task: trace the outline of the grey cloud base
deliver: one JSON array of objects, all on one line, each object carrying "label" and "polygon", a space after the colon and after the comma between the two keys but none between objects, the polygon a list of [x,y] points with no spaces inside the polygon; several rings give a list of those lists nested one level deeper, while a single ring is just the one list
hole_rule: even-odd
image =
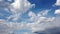
[{"label": "grey cloud base", "polygon": [[33,33],[37,34],[60,34],[60,27],[56,27],[52,28],[49,28],[43,31],[39,31]]}]

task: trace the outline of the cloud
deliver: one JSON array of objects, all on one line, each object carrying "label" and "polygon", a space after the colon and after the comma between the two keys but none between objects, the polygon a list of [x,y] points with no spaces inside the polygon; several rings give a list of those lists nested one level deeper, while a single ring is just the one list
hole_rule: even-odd
[{"label": "cloud", "polygon": [[60,14],[60,9],[56,9],[58,10],[55,10],[55,14]]},{"label": "cloud", "polygon": [[57,0],[55,4],[55,5],[60,6],[60,0]]},{"label": "cloud", "polygon": [[26,25],[33,31],[31,32],[39,31],[40,30],[41,31],[46,29],[44,28],[48,28],[51,27],[49,28],[54,27],[53,25],[55,24],[51,25],[51,24],[55,19],[55,17],[46,17],[46,15],[48,15],[49,10],[43,10],[43,11],[37,14],[36,14],[33,12],[29,12],[28,14],[33,22],[31,23],[28,24],[30,25]]},{"label": "cloud", "polygon": [[[42,31],[45,30],[45,28],[49,28],[49,27],[51,28],[51,27],[55,27],[53,26],[54,24],[52,22],[54,21],[55,18],[53,17],[52,18],[43,18],[41,17],[39,18],[39,20],[36,21],[34,23],[32,23],[32,25],[30,25],[32,29],[33,32],[35,32],[35,31]],[[42,19],[42,20],[41,19]],[[51,19],[51,20],[50,20]],[[51,24],[52,23],[52,24]],[[52,25],[53,24],[53,25]]]},{"label": "cloud", "polygon": [[[5,24],[0,23],[0,34],[8,34],[10,32],[7,30],[11,29]],[[3,21],[3,23],[4,23],[4,22]]]},{"label": "cloud", "polygon": [[[6,18],[8,19],[6,20],[12,19],[10,18],[14,18],[11,20],[15,21],[18,20],[19,16],[24,13],[28,11],[33,7],[35,6],[35,4],[31,4],[28,0],[14,0],[14,2],[11,1],[13,0],[7,0],[7,2],[4,0],[0,0],[0,7],[4,9],[3,10],[7,11],[8,12],[12,14]],[[11,2],[13,3],[10,3]]]},{"label": "cloud", "polygon": [[[32,32],[35,32],[35,31],[45,31],[46,29],[49,29],[49,28],[60,27],[59,25],[60,25],[59,21],[60,22],[59,20],[60,20],[60,18],[58,18],[58,16],[55,17],[46,17],[47,14],[48,14],[49,10],[47,10],[46,11],[45,10],[37,14],[35,14],[33,11],[32,13],[29,13],[29,16],[32,16],[31,18],[32,18],[33,21],[32,23],[30,23],[27,25],[32,30]],[[31,14],[33,14],[31,15]],[[32,17],[34,17],[32,18]],[[59,13],[59,12],[58,12]],[[32,16],[33,15],[33,16]],[[34,18],[34,19],[33,18]],[[29,25],[29,26],[28,25]]]},{"label": "cloud", "polygon": [[[10,16],[9,17],[8,19],[13,18],[13,21],[15,21],[18,20],[19,16],[24,13],[31,9],[33,6],[36,6],[35,5],[30,3],[28,0],[15,0],[16,1],[10,4],[10,7],[9,8],[10,8],[11,12],[13,15]],[[14,17],[14,18],[13,17]]]},{"label": "cloud", "polygon": [[43,31],[39,31],[33,33],[37,34],[59,34],[60,32],[60,27],[52,27],[54,28],[50,28]]},{"label": "cloud", "polygon": [[35,19],[36,15],[34,12],[30,11],[28,14],[28,16],[31,18],[29,20],[33,21]]},{"label": "cloud", "polygon": [[[60,32],[60,20],[59,22],[60,18],[60,17],[58,17],[56,16],[54,20],[50,22],[48,22],[44,24],[42,24],[42,27],[45,26],[44,29],[45,30],[40,31],[42,30],[35,31],[34,33],[38,34],[39,33],[50,34],[56,33],[54,34],[56,34]],[[41,26],[41,25],[40,24],[40,26]]]},{"label": "cloud", "polygon": [[41,11],[37,14],[33,13],[35,12],[30,11],[28,14],[28,15],[33,22],[41,22],[45,20],[46,19],[48,18],[43,16],[49,15],[48,14],[49,10],[44,10],[42,11]]},{"label": "cloud", "polygon": [[[4,20],[0,20],[0,25],[1,31],[0,29],[1,34],[5,33],[4,34],[6,33],[4,32],[9,33],[13,33],[14,29],[15,30],[28,29],[32,31],[33,32],[38,31],[42,31],[49,28],[58,27],[60,26],[60,22],[59,24],[60,20],[59,22],[60,19],[56,17],[46,17],[47,13],[48,15],[49,10],[44,10],[40,12],[37,14],[33,13],[35,12],[30,11],[28,14],[29,18],[30,16],[29,21],[33,21],[31,23],[27,23],[23,22],[24,23],[17,23],[19,22],[15,23],[18,19],[20,15],[27,11],[35,5],[33,4],[32,4],[26,0],[14,0],[16,1],[12,3],[9,5],[10,11],[11,9],[12,15],[8,17],[7,16],[8,20],[12,18],[14,19],[11,19],[15,22],[11,22]],[[60,14],[58,9],[57,11],[56,9],[55,14]]]},{"label": "cloud", "polygon": [[[5,28],[3,28],[3,31],[6,31],[6,29],[7,29],[8,32],[10,33],[11,32],[13,33],[14,30],[22,30],[22,29],[28,29],[32,31],[32,33],[36,32],[36,31],[44,31],[45,29],[48,29],[48,28],[59,27],[59,22],[57,18],[53,17],[52,18],[50,17],[50,18],[44,17],[44,16],[39,16],[39,15],[37,15],[32,12],[30,13],[30,16],[31,16],[31,14],[36,16],[35,17],[33,16],[32,17],[34,17],[34,19],[33,19],[34,21],[32,23],[25,23],[24,21],[23,23],[6,22],[8,21],[4,22],[2,21],[3,23],[2,22],[1,29],[2,27],[5,27]],[[36,22],[35,20],[37,20]],[[5,28],[7,28],[5,29]],[[40,14],[40,13],[39,14]],[[57,21],[56,21],[57,20]],[[58,22],[58,23],[57,23]],[[4,29],[5,29],[5,30]]]},{"label": "cloud", "polygon": [[34,5],[29,2],[27,1],[29,0],[14,0],[16,1],[11,4],[11,8],[10,8],[13,14],[14,13],[21,13],[25,12],[30,9],[30,8],[34,6]]},{"label": "cloud", "polygon": [[[15,0],[15,2],[11,3],[10,5],[9,2],[6,2],[4,0],[3,1],[0,1],[0,7],[2,7],[4,10],[7,10],[13,14],[11,16],[7,17],[8,18],[8,20],[10,19],[13,18],[12,20],[16,22],[20,15],[23,14],[25,12],[31,9],[30,8],[32,8],[34,6],[34,4],[32,4],[30,2],[28,2],[28,0]],[[3,19],[3,20],[0,20],[0,25],[1,25],[0,28],[2,28],[2,31],[5,31],[0,34],[3,34],[3,33],[5,34],[4,32],[6,32],[6,33],[11,33],[11,32],[13,33],[12,31],[16,30],[16,29],[19,30],[23,28],[25,28],[26,25],[25,24],[15,23],[13,22],[12,23],[8,21]],[[9,10],[10,10],[10,11]],[[5,29],[5,30],[4,30]],[[0,31],[1,31],[1,30]]]}]

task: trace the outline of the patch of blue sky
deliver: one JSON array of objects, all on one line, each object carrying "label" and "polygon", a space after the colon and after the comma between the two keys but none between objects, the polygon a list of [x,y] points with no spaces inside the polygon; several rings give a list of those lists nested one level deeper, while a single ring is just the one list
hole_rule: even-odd
[{"label": "patch of blue sky", "polygon": [[[58,6],[53,6],[56,3],[56,0],[29,0],[31,3],[35,3],[35,8],[31,10],[33,10],[33,12],[37,13],[43,10],[50,10],[49,12],[49,15],[54,16],[54,11],[59,8]],[[51,10],[50,9],[51,9]]]},{"label": "patch of blue sky", "polygon": [[55,2],[56,4],[56,0],[27,0],[30,1],[32,4],[33,2],[36,6],[36,8],[49,8],[49,6],[52,6]]},{"label": "patch of blue sky", "polygon": [[33,33],[29,30],[27,29],[23,29],[21,30],[14,30],[14,34],[25,34],[26,33],[31,34]]}]

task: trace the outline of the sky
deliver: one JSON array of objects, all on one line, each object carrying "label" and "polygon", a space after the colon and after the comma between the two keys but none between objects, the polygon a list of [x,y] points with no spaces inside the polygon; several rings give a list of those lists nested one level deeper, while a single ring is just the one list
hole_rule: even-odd
[{"label": "sky", "polygon": [[[60,0],[0,0],[0,34],[59,34],[60,30],[60,22],[59,24],[60,20],[59,22],[60,18]],[[57,33],[57,31],[58,31],[58,32]]]}]

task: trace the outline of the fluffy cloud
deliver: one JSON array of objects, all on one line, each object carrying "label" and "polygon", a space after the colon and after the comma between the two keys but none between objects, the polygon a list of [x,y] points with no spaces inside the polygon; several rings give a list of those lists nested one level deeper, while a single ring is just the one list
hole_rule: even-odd
[{"label": "fluffy cloud", "polygon": [[[14,29],[15,30],[28,29],[32,31],[33,32],[38,31],[42,31],[49,28],[58,27],[60,26],[60,22],[59,24],[60,20],[59,22],[60,19],[56,17],[44,17],[48,14],[49,10],[44,10],[40,12],[37,14],[33,13],[35,12],[30,11],[28,14],[30,18],[29,20],[33,22],[31,23],[24,23],[26,22],[20,23],[15,23],[19,17],[21,14],[27,11],[31,8],[33,8],[31,7],[35,5],[33,4],[32,4],[26,0],[15,0],[15,2],[13,2],[13,3],[9,5],[9,7],[13,15],[12,15],[8,17],[7,16],[8,20],[12,18],[13,18],[13,21],[16,21],[14,22],[9,22],[5,20],[0,20],[0,27],[1,31],[0,29],[1,34],[13,33]],[[60,11],[59,13],[60,10],[57,10],[56,9],[55,14],[60,14]]]},{"label": "fluffy cloud", "polygon": [[[13,0],[7,0],[7,2],[4,0],[0,0],[0,7],[1,7],[6,11],[12,14],[13,15],[11,15],[6,19],[8,20],[12,18],[14,18],[11,20],[15,21],[18,20],[19,16],[29,10],[34,6],[36,5],[32,4],[27,0],[14,0],[14,2],[11,1]],[[13,3],[10,3],[11,2]]]},{"label": "fluffy cloud", "polygon": [[[32,4],[27,0],[14,0],[16,1],[10,4],[9,2],[5,2],[4,0],[0,0],[0,7],[4,8],[3,9],[12,13],[12,15],[8,17],[7,16],[8,20],[12,18],[14,19],[12,20],[16,22],[20,15],[25,12],[27,11],[35,5],[33,4]],[[1,34],[5,33],[3,34],[7,33],[5,34],[10,33],[14,33],[11,31],[18,29],[16,30],[20,29],[19,30],[23,28],[25,28],[26,25],[24,24],[16,23],[12,22],[12,23],[5,20],[0,20],[0,26],[1,24],[0,28],[2,28],[2,30],[0,30],[1,32]],[[11,0],[9,0],[9,1],[10,1]],[[9,11],[9,10],[10,10],[11,11]],[[5,29],[5,30],[4,31],[4,29]],[[5,32],[2,32],[3,31]]]},{"label": "fluffy cloud", "polygon": [[[46,29],[46,28],[50,28],[56,26],[51,22],[53,22],[55,18],[54,17],[52,18],[42,18],[42,17],[38,20],[36,20],[38,21],[31,24],[33,25],[30,25],[32,29],[33,32],[38,31],[42,31]],[[40,20],[41,19],[43,20]],[[51,19],[51,20],[50,21],[50,19]],[[53,25],[52,26],[52,24],[53,24]]]},{"label": "fluffy cloud", "polygon": [[55,14],[60,14],[60,9],[56,10],[55,9]]},{"label": "fluffy cloud", "polygon": [[24,11],[24,12],[30,9],[33,5],[34,4],[32,4],[26,0],[14,0],[16,1],[11,4],[11,9],[12,13],[20,13]]},{"label": "fluffy cloud", "polygon": [[14,0],[16,1],[11,4],[11,8],[10,8],[13,14],[14,13],[23,13],[30,9],[30,8],[34,6],[34,4],[32,4],[26,0]]},{"label": "fluffy cloud", "polygon": [[[14,22],[9,22],[4,20],[0,20],[2,23],[0,24],[0,28],[2,28],[2,30],[0,30],[0,31],[4,31],[3,33],[0,34],[3,34],[3,33],[13,33],[14,30],[22,30],[22,29],[28,29],[32,31],[32,33],[37,31],[44,31],[45,29],[48,29],[48,28],[59,27],[60,24],[58,18],[53,17],[52,18],[50,17],[50,18],[48,18],[43,16],[41,16],[40,12],[37,16],[34,12],[31,12],[29,13],[29,16],[32,16],[31,18],[33,17],[34,19],[32,19],[33,21],[32,23],[25,23],[24,21],[23,23],[14,23]],[[33,15],[33,16],[32,15]],[[34,15],[35,15],[35,16]],[[8,31],[8,32],[7,32]]]},{"label": "fluffy cloud", "polygon": [[60,6],[60,0],[57,0],[55,5],[56,5]]},{"label": "fluffy cloud", "polygon": [[28,16],[31,18],[29,20],[33,21],[35,19],[36,15],[34,12],[30,11],[28,14]]},{"label": "fluffy cloud", "polygon": [[[15,0],[15,2],[13,2],[12,4],[10,4],[10,7],[9,7],[13,15],[9,16],[9,18],[8,19],[13,18],[13,21],[15,21],[18,20],[19,17],[22,14],[31,9],[30,8],[32,8],[35,5],[30,3],[28,0]],[[13,18],[14,17],[14,18]]]},{"label": "fluffy cloud", "polygon": [[[51,34],[55,33],[56,34],[60,32],[60,20],[59,22],[60,18],[60,17],[54,17],[56,18],[52,21],[47,23],[43,23],[42,26],[42,27],[44,30],[40,31],[42,30],[39,30],[35,32],[36,34],[40,33],[47,34]],[[41,26],[41,25],[40,24],[40,26]],[[44,27],[45,28],[43,28],[43,27]],[[57,33],[57,31],[58,31],[58,32]]]},{"label": "fluffy cloud", "polygon": [[49,10],[44,10],[42,11],[37,14],[33,13],[35,12],[30,11],[28,14],[30,18],[33,22],[35,22],[39,23],[47,19],[51,19],[43,16],[46,16],[48,14]]},{"label": "fluffy cloud", "polygon": [[[31,19],[33,22],[26,25],[33,31],[31,32],[39,31],[40,30],[41,31],[46,29],[44,28],[48,28],[51,27],[49,28],[54,27],[53,24],[54,25],[52,22],[55,20],[55,17],[44,17],[48,14],[49,10],[45,10],[41,12],[37,14],[36,14],[33,12],[29,12],[29,14],[28,14],[31,18]],[[51,25],[52,23],[53,25]]]}]

